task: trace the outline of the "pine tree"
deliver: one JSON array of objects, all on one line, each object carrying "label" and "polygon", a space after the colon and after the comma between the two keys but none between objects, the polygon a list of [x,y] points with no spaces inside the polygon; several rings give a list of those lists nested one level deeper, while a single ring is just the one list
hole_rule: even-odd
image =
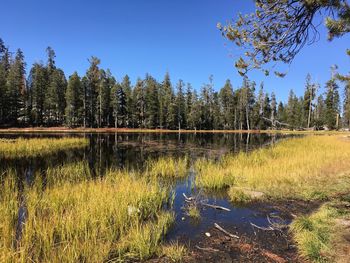
[{"label": "pine tree", "polygon": [[187,129],[191,129],[189,127],[189,116],[191,111],[193,107],[193,98],[192,87],[190,83],[187,83],[186,93],[185,98],[185,102],[186,106],[185,106],[186,126]]},{"label": "pine tree", "polygon": [[102,100],[102,87],[100,84],[100,71],[99,67],[100,61],[98,58],[93,56],[89,60],[90,66],[86,73],[85,86],[86,92],[85,90],[86,98],[86,107],[84,107],[88,110],[87,117],[87,122],[90,127],[96,126],[101,127],[102,115],[102,106],[101,108]]},{"label": "pine tree", "polygon": [[25,67],[24,56],[22,50],[18,49],[14,60],[11,64],[9,72],[7,78],[7,96],[6,94],[7,102],[7,106],[9,110],[8,113],[8,123],[13,125],[17,125],[20,118],[22,119],[25,115],[25,109],[26,105],[25,102],[26,90]]},{"label": "pine tree", "polygon": [[147,128],[157,128],[159,125],[159,113],[158,88],[158,84],[156,80],[151,76],[150,75],[146,75],[145,82],[145,104],[146,124]]},{"label": "pine tree", "polygon": [[140,79],[138,79],[136,83],[135,87],[133,91],[133,100],[135,104],[135,119],[137,127],[144,128],[145,128],[145,103],[146,105],[145,98],[145,92],[143,84],[143,81]]},{"label": "pine tree", "polygon": [[31,103],[30,101],[31,114],[33,117],[34,124],[37,126],[43,125],[45,120],[44,117],[44,113],[45,109],[44,104],[47,92],[48,81],[46,68],[41,64],[35,63],[31,69],[30,74],[29,80],[29,84],[31,92]]},{"label": "pine tree", "polygon": [[127,100],[125,91],[122,86],[122,85],[118,83],[113,87],[112,92],[112,93],[113,114],[115,122],[115,126],[116,128],[121,127],[126,127],[127,113]]},{"label": "pine tree", "polygon": [[318,95],[315,111],[315,125],[317,130],[323,129],[323,127],[325,124],[325,113],[326,109],[324,100],[322,95],[320,95],[319,97]]},{"label": "pine tree", "polygon": [[233,89],[230,80],[226,80],[224,87],[220,90],[219,94],[219,98],[220,110],[221,111],[223,128],[226,129],[233,129],[234,112],[233,107],[234,107],[233,94]]},{"label": "pine tree", "polygon": [[271,97],[271,105],[270,103],[271,107],[270,106],[271,110],[271,114],[270,117],[272,124],[273,128],[277,128],[276,127],[277,104],[276,96],[274,92],[272,92]]},{"label": "pine tree", "polygon": [[121,87],[123,92],[125,96],[125,127],[132,127],[133,125],[133,113],[134,109],[133,106],[132,93],[132,89],[130,79],[128,75],[125,75],[121,84]]},{"label": "pine tree", "polygon": [[339,94],[338,90],[339,88],[334,79],[333,77],[332,79],[327,82],[326,87],[327,93],[326,91],[325,106],[325,123],[329,130],[330,129],[338,129],[339,127],[339,114],[340,104],[339,106],[340,101]]},{"label": "pine tree", "polygon": [[344,123],[346,127],[350,129],[350,78],[348,78],[345,85],[344,90]]},{"label": "pine tree", "polygon": [[0,125],[5,123],[8,116],[7,111],[7,96],[6,98],[7,92],[7,79],[10,66],[9,57],[9,52],[4,43],[2,39],[0,37]]},{"label": "pine tree", "polygon": [[66,123],[69,127],[75,127],[83,124],[82,118],[81,117],[83,113],[83,89],[82,85],[81,80],[77,72],[74,72],[69,78],[68,84],[65,97],[66,101],[66,107],[65,111]]},{"label": "pine tree", "polygon": [[184,86],[184,82],[181,80],[180,79],[176,87],[177,88],[176,101],[175,99],[176,109],[176,118],[177,128],[180,130],[185,127],[186,127],[186,114],[185,116],[186,110],[186,103],[184,94],[183,90]]}]

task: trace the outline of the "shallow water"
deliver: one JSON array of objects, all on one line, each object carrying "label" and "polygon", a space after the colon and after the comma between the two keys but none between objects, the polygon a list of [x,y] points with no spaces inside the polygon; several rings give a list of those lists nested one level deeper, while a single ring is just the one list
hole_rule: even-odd
[{"label": "shallow water", "polygon": [[[200,156],[216,160],[228,153],[237,153],[241,151],[247,151],[272,144],[286,137],[282,135],[270,134],[189,134],[164,133],[160,134],[154,133],[117,133],[85,134],[37,134],[1,134],[0,138],[82,136],[89,139],[89,146],[83,149],[64,151],[47,156],[43,156],[36,158],[24,158],[8,160],[0,160],[2,169],[10,168],[15,169],[20,180],[19,188],[30,185],[34,182],[35,176],[39,175],[45,177],[45,170],[59,165],[78,162],[83,160],[88,161],[93,176],[102,176],[109,168],[122,168],[142,170],[146,161],[161,156],[188,156],[191,164]],[[262,226],[267,225],[266,214],[251,206],[243,207],[235,206],[228,201],[225,193],[204,193],[194,187],[193,180],[196,174],[191,170],[189,177],[174,184],[175,198],[173,208],[176,214],[176,222],[167,237],[169,240],[174,239],[189,241],[199,239],[215,222],[235,233],[249,233],[253,232],[250,222]],[[183,192],[189,196],[200,194],[206,202],[230,208],[231,212],[221,211],[206,207],[201,209],[201,219],[196,221],[187,217],[183,211],[184,201]],[[21,206],[19,217],[20,222],[25,221],[25,207]]]}]

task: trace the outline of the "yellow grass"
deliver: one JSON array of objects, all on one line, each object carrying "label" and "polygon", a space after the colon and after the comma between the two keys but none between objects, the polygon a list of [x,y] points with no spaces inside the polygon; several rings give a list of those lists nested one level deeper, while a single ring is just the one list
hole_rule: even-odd
[{"label": "yellow grass", "polygon": [[241,153],[237,155],[227,155],[218,163],[200,160],[195,165],[197,172],[196,182],[199,187],[217,189],[233,186],[262,192],[269,196],[277,198],[283,198],[296,197],[304,199],[319,199],[326,198],[335,193],[344,191],[349,189],[350,183],[350,139],[343,136],[309,136],[305,137],[288,139],[270,147],[256,150],[250,153]]},{"label": "yellow grass", "polygon": [[162,247],[162,252],[161,254],[165,256],[172,262],[182,262],[187,252],[187,250],[185,246],[180,244],[179,243],[177,240],[176,242],[172,242]]},{"label": "yellow grass", "polygon": [[0,262],[6,262],[10,261],[14,258],[16,237],[16,229],[18,214],[19,203],[18,200],[18,194],[17,187],[13,171],[8,171],[1,176],[0,177]]},{"label": "yellow grass", "polygon": [[60,139],[52,138],[37,138],[29,139],[20,138],[13,140],[0,140],[0,158],[17,158],[28,157],[43,156],[54,152],[83,147],[88,146],[88,140],[83,138],[58,138]]},{"label": "yellow grass", "polygon": [[18,206],[16,185],[14,183],[15,174],[8,175],[1,185],[0,200],[1,215],[0,228],[0,238],[1,243],[0,262],[16,261],[21,262],[94,262],[136,260],[144,260],[154,255],[158,250],[162,240],[173,220],[174,214],[163,211],[163,205],[169,200],[169,192],[167,188],[161,187],[155,180],[135,174],[122,171],[109,172],[103,179],[92,180],[87,172],[87,164],[83,162],[47,170],[46,176],[47,183],[44,189],[41,177],[37,175],[33,187],[27,187],[24,191],[28,213],[17,250],[14,245]]},{"label": "yellow grass", "polygon": [[153,160],[149,160],[147,163],[147,174],[153,177],[170,178],[185,178],[188,173],[188,158],[186,157],[181,158],[167,157],[160,157],[160,158]]}]

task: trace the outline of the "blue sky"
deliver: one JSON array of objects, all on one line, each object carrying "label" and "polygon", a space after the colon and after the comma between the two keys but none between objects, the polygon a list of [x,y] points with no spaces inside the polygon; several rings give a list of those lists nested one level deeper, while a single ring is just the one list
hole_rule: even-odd
[{"label": "blue sky", "polygon": [[[138,76],[143,78],[147,72],[161,81],[166,71],[170,72],[173,84],[180,78],[190,83],[198,90],[208,79],[209,74],[214,74],[215,89],[222,87],[226,79],[230,78],[235,88],[242,82],[234,67],[234,57],[239,55],[241,51],[223,39],[216,27],[217,22],[224,22],[234,17],[240,12],[245,13],[253,10],[253,1],[241,0],[172,0],[69,0],[52,1],[44,0],[1,0],[0,36],[12,51],[20,47],[25,53],[28,72],[32,63],[41,60],[45,61],[45,48],[50,45],[57,52],[56,64],[66,72],[67,77],[76,70],[83,75],[88,67],[88,58],[93,55],[101,59],[103,68],[109,68],[119,81],[127,73],[134,82]],[[350,48],[350,37],[346,36],[329,43],[326,39],[325,30],[321,27],[321,40],[312,46],[304,48],[292,65],[286,78],[281,79],[274,76],[266,77],[259,72],[250,73],[250,78],[258,83],[264,81],[266,90],[270,92],[274,91],[279,99],[286,100],[290,89],[294,89],[298,95],[302,95],[307,72],[312,74],[313,78],[323,85],[330,76],[329,66],[338,64],[340,72],[350,72],[350,59],[345,54],[346,48]]]}]

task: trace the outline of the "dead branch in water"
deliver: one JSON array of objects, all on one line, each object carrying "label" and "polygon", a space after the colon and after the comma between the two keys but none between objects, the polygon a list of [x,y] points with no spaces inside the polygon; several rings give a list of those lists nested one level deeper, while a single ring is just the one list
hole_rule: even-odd
[{"label": "dead branch in water", "polygon": [[209,252],[219,252],[220,250],[212,248],[205,248],[199,247],[197,244],[195,247],[200,250],[206,251]]},{"label": "dead branch in water", "polygon": [[205,206],[220,210],[222,210],[230,212],[231,210],[227,208],[221,206],[213,205],[205,203],[200,203],[204,206]]},{"label": "dead branch in water", "polygon": [[228,236],[232,238],[236,238],[239,239],[239,236],[233,234],[227,231],[220,226],[216,223],[214,223],[215,228],[216,228]]}]

